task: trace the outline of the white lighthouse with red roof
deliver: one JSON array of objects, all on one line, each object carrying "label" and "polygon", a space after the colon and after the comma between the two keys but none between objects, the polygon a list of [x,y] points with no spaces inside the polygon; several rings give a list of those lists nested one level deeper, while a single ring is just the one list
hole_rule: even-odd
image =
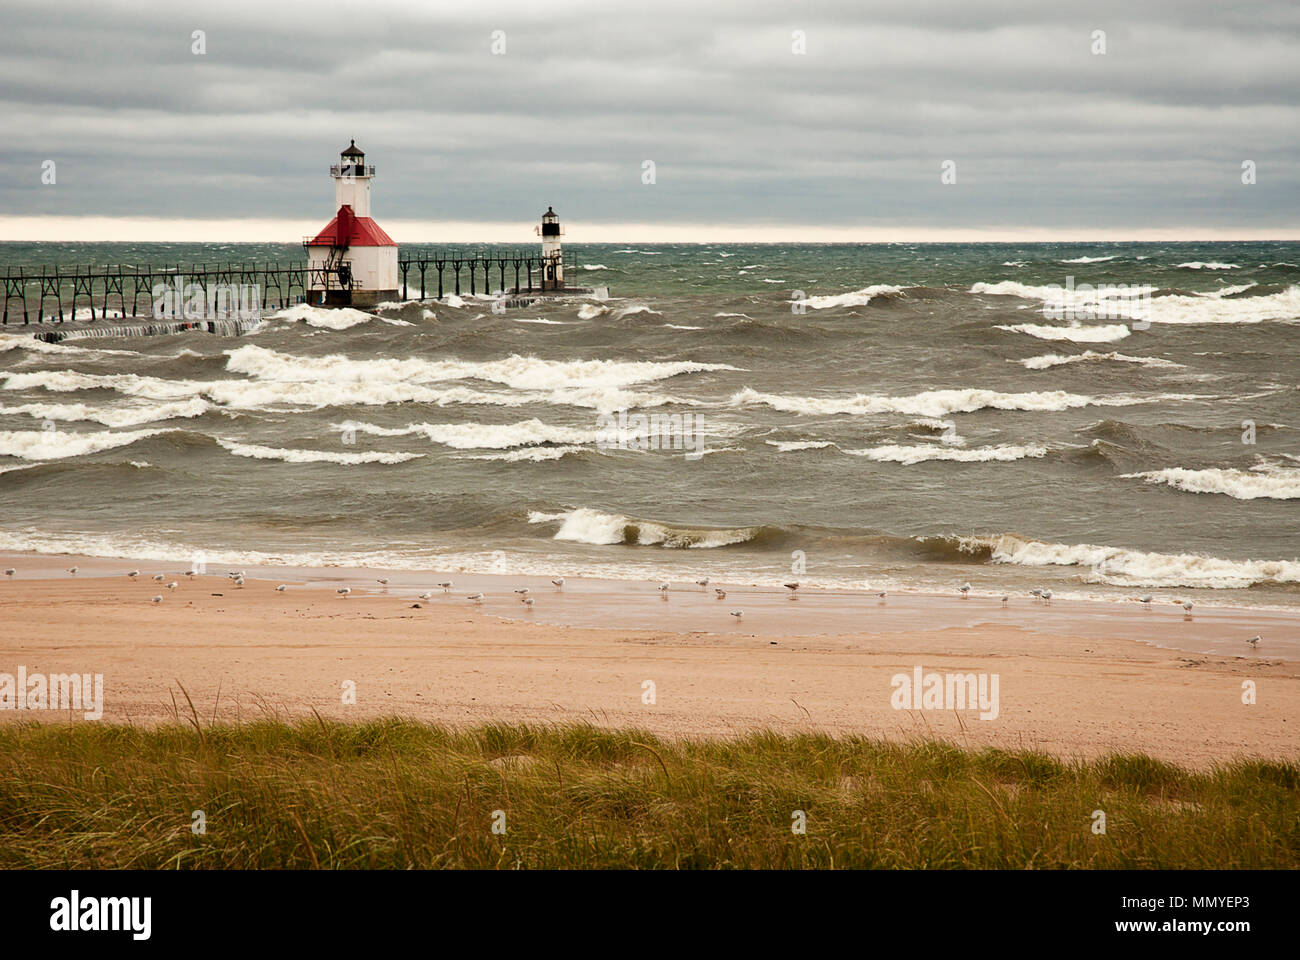
[{"label": "white lighthouse with red roof", "polygon": [[398,246],[371,217],[370,185],[375,172],[374,165],[366,165],[364,153],[353,141],[340,153],[340,163],[331,167],[331,175],[335,182],[336,215],[318,235],[305,241],[310,276],[308,302],[336,305],[370,306],[398,297]]}]

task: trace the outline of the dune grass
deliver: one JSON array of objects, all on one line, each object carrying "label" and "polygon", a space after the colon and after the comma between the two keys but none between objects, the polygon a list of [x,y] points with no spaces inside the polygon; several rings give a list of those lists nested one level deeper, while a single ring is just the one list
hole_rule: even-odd
[{"label": "dune grass", "polygon": [[[1245,760],[1194,773],[1141,755],[1111,755],[1093,762],[1065,762],[1034,751],[969,750],[941,742],[898,743],[859,738],[761,733],[730,740],[666,740],[644,732],[581,726],[488,725],[459,731],[403,720],[337,723],[317,719],[290,723],[269,720],[237,725],[176,724],[148,729],[125,725],[20,723],[0,726],[0,868],[1295,868],[1300,862],[1300,764]],[[1095,810],[1105,812],[1106,833],[1093,833]],[[806,815],[806,833],[795,834],[796,810]],[[207,832],[191,830],[201,809]]]}]

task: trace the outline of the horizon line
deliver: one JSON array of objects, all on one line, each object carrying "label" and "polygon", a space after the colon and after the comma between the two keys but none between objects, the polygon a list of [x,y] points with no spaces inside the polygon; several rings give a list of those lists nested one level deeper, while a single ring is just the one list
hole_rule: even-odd
[{"label": "horizon line", "polygon": [[[1013,227],[969,228],[852,226],[832,227],[801,224],[714,224],[580,223],[575,231],[571,222],[567,224],[569,243],[691,243],[967,243],[1284,242],[1300,240],[1300,229],[1233,229],[1198,227],[1156,227],[1132,229]],[[0,242],[265,243],[297,244],[320,228],[318,222],[292,219],[59,216],[0,216]],[[538,243],[531,221],[436,221],[387,218],[388,231],[400,244],[461,243]]]}]

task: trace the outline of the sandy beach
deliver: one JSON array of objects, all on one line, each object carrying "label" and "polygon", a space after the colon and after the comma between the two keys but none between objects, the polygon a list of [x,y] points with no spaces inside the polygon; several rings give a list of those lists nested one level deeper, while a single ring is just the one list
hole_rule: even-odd
[{"label": "sandy beach", "polygon": [[[807,593],[798,600],[758,589],[720,601],[694,585],[674,585],[665,601],[651,585],[569,581],[561,591],[536,578],[456,577],[455,589],[420,601],[436,574],[380,585],[375,571],[315,571],[312,578],[250,579],[236,588],[222,570],[189,579],[176,563],[155,568],[124,561],[9,555],[2,564],[22,571],[0,582],[0,672],[104,674],[104,720],[148,724],[174,720],[173,698],[187,711],[182,685],[205,720],[311,715],[342,719],[394,715],[451,724],[587,721],[604,726],[645,728],[666,735],[718,737],[756,729],[807,730],[897,738],[940,736],[973,746],[1040,749],[1065,758],[1132,750],[1199,767],[1238,757],[1295,758],[1300,717],[1300,669],[1296,660],[1242,644],[1240,653],[1194,653],[1151,645],[1197,624],[1208,636],[1235,636],[1247,630],[1300,636],[1294,615],[1240,610],[1199,611],[1188,624],[1181,613],[1111,604],[1048,605],[1019,597],[1005,610],[997,598],[869,597]],[[975,710],[895,709],[893,677],[923,672],[998,675],[997,717],[985,720]],[[47,712],[3,710],[0,722],[53,717]],[[530,611],[513,596],[524,585],[537,600]],[[150,578],[160,569],[179,584],[172,592]],[[1243,704],[1243,682],[1254,682],[1256,703]],[[465,598],[480,590],[489,596],[481,606]],[[342,582],[353,588],[346,600],[334,592]],[[739,621],[728,614],[740,603],[747,613]],[[134,582],[122,572],[139,567]]]}]

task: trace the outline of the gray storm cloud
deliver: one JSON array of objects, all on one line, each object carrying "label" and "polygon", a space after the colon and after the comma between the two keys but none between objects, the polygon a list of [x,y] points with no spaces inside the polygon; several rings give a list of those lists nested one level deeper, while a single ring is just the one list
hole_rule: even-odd
[{"label": "gray storm cloud", "polygon": [[[429,220],[531,219],[540,197],[586,222],[960,226],[1288,228],[1296,226],[1300,9],[1291,3],[1221,5],[1201,3],[740,3],[265,4],[9,3],[0,12],[0,98],[13,173],[0,182],[0,213],[172,217],[311,217],[329,204],[323,168],[353,136],[379,168],[375,202],[394,215]],[[57,161],[58,190],[41,189],[41,162]],[[1242,187],[1241,161],[1256,162],[1258,184]],[[940,164],[955,161],[957,184],[940,184]],[[656,162],[657,183],[642,184],[643,161]],[[205,31],[206,54],[191,53],[194,30]],[[1106,54],[1092,53],[1094,30],[1105,30]],[[493,31],[504,31],[505,53],[493,53]],[[793,52],[801,30],[807,53]]]}]

